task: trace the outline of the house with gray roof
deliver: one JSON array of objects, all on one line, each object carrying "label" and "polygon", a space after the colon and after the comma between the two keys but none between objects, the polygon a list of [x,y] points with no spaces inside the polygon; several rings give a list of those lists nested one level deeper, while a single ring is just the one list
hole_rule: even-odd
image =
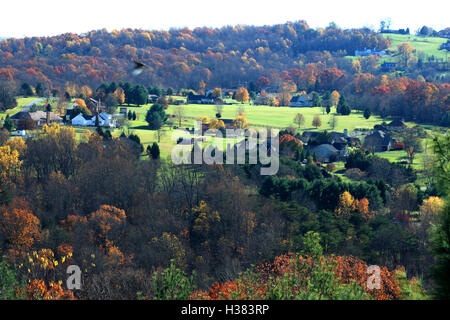
[{"label": "house with gray roof", "polygon": [[346,151],[341,152],[332,145],[330,144],[322,144],[318,146],[316,146],[310,150],[311,155],[315,155],[315,157],[319,162],[326,163],[337,161],[341,158],[346,156]]},{"label": "house with gray roof", "polygon": [[377,130],[372,133],[372,134],[365,137],[363,145],[363,148],[372,152],[377,152],[390,151],[393,146],[395,142],[395,140],[388,134],[382,131],[378,130]]},{"label": "house with gray roof", "polygon": [[304,95],[293,96],[290,102],[290,107],[313,107],[313,101],[311,96],[306,94],[302,94]]},{"label": "house with gray roof", "polygon": [[14,123],[16,130],[32,130],[45,124],[50,124],[54,123],[61,124],[63,119],[50,111],[47,112],[41,111],[30,112],[26,111],[22,111],[17,113],[10,118]]}]

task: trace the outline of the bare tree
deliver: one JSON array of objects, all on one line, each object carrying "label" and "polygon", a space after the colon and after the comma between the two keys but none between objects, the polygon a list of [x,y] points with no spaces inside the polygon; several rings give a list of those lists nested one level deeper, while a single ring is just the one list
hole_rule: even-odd
[{"label": "bare tree", "polygon": [[166,135],[166,131],[162,129],[164,128],[163,127],[159,127],[161,128],[157,129],[155,134],[158,142],[159,144],[161,137],[162,137]]},{"label": "bare tree", "polygon": [[321,124],[321,119],[319,115],[315,115],[312,121],[312,125],[317,128],[321,126],[322,122]]},{"label": "bare tree", "polygon": [[334,130],[337,125],[337,120],[338,122],[336,115],[333,114],[329,121],[329,123],[332,129]]},{"label": "bare tree", "polygon": [[239,115],[245,113],[245,108],[242,106],[240,106],[237,108],[236,115]]},{"label": "bare tree", "polygon": [[216,116],[218,114],[222,115],[222,114],[224,107],[224,106],[220,104],[216,104],[218,105],[215,105]]},{"label": "bare tree", "polygon": [[177,106],[175,109],[175,115],[178,120],[179,124],[179,127],[181,127],[181,124],[185,116],[185,111],[183,106]]},{"label": "bare tree", "polygon": [[303,125],[305,121],[305,120],[304,116],[300,113],[297,113],[293,120],[296,125],[297,123],[299,130],[301,126],[302,125]]}]

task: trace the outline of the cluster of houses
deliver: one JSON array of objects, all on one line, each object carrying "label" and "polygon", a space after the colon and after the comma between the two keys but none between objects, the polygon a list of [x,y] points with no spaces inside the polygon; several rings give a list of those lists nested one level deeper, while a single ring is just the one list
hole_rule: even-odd
[{"label": "cluster of houses", "polygon": [[366,49],[362,50],[355,50],[355,56],[366,56],[375,55],[379,55],[381,56],[386,55],[386,52],[384,51],[378,51],[374,49]]},{"label": "cluster of houses", "polygon": [[316,131],[312,132],[308,131],[305,131],[300,138],[302,142],[309,150],[311,155],[315,155],[316,159],[320,162],[327,163],[337,161],[343,161],[347,156],[349,152],[349,147],[360,147],[361,143],[359,138],[349,136],[346,129],[343,133],[337,132],[331,132],[329,133],[332,138],[331,142],[323,144],[317,145],[313,145],[311,142],[321,133]]},{"label": "cluster of houses", "polygon": [[384,125],[375,125],[371,133],[365,137],[364,141],[363,148],[372,152],[381,152],[388,151],[392,150],[396,142],[396,140],[392,137],[390,133],[395,132],[404,132],[407,128],[406,124],[402,120],[396,119],[388,124]]},{"label": "cluster of houses", "polygon": [[398,119],[396,119],[385,125],[375,125],[373,130],[368,131],[362,145],[359,138],[349,135],[346,129],[343,133],[335,132],[330,132],[332,139],[330,143],[315,145],[311,145],[311,143],[321,132],[315,132],[305,131],[301,137],[301,141],[309,150],[311,155],[315,155],[317,161],[324,163],[328,163],[336,161],[344,161],[349,152],[349,147],[360,147],[371,152],[383,152],[393,150],[396,141],[391,135],[392,132],[403,132],[407,127],[405,123]]},{"label": "cluster of houses", "polygon": [[102,106],[98,101],[91,98],[88,101],[86,105],[93,115],[88,115],[80,113],[76,109],[76,102],[66,110],[66,114],[64,118],[64,121],[73,125],[74,126],[96,126],[97,124],[102,127],[109,127],[111,128],[116,127],[116,119],[113,115],[106,113],[106,107]]},{"label": "cluster of houses", "polygon": [[75,111],[76,104],[69,107],[66,111],[66,115],[62,118],[51,111],[43,111],[39,110],[34,112],[28,111],[21,111],[10,117],[10,118],[14,123],[15,128],[20,131],[27,130],[33,130],[41,127],[45,124],[50,125],[54,123],[59,124],[68,123],[75,126],[94,126],[98,125],[104,127],[116,127],[116,117],[105,112],[105,107],[98,107],[98,102],[92,99],[90,100],[91,105],[89,109],[94,109],[93,115],[89,116],[83,114]]}]

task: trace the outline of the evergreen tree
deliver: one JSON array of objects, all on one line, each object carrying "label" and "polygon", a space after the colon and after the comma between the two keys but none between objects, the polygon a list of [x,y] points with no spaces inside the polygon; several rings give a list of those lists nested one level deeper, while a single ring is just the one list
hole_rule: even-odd
[{"label": "evergreen tree", "polygon": [[342,115],[349,115],[351,111],[347,101],[344,94],[342,94],[339,99],[338,105],[337,108],[337,113],[341,114]]},{"label": "evergreen tree", "polygon": [[27,83],[23,83],[21,87],[21,93],[22,93],[24,97],[32,96],[34,92],[33,91],[32,87]]},{"label": "evergreen tree", "polygon": [[10,119],[9,115],[7,115],[3,125],[3,129],[4,128],[10,132],[12,132],[14,129],[14,122]]},{"label": "evergreen tree", "polygon": [[134,86],[129,82],[124,82],[126,83],[121,83],[119,84],[124,91],[125,97],[125,102],[127,105],[134,104],[135,104],[134,93]]},{"label": "evergreen tree", "polygon": [[315,92],[313,92],[312,101],[313,99],[313,106],[316,107],[322,107],[322,99],[319,93]]},{"label": "evergreen tree", "polygon": [[144,149],[141,143],[140,137],[138,135],[131,133],[133,134],[129,134],[128,139],[134,142],[135,142],[138,147],[139,153],[140,155],[144,150]]},{"label": "evergreen tree", "polygon": [[148,93],[147,89],[144,86],[140,85],[136,85],[138,86],[134,87],[132,94],[134,98],[134,103],[139,106],[140,106],[147,103],[148,99]]},{"label": "evergreen tree", "polygon": [[160,150],[158,144],[155,142],[154,142],[151,147],[150,154],[153,160],[154,159],[159,159],[160,155]]},{"label": "evergreen tree", "polygon": [[433,252],[437,261],[433,274],[436,285],[435,292],[436,299],[450,299],[450,195],[450,183],[450,170],[448,158],[450,153],[450,143],[447,135],[440,137],[433,138],[433,147],[436,159],[434,162],[434,166],[433,170],[437,178],[437,185],[439,192],[445,195],[445,203],[443,211],[439,217],[439,222],[432,233]]},{"label": "evergreen tree", "polygon": [[166,122],[168,116],[165,112],[164,105],[160,104],[153,104],[151,108],[148,111],[146,115],[146,121],[148,124],[150,129],[152,130],[156,130],[160,129],[162,125]]},{"label": "evergreen tree", "polygon": [[44,88],[42,84],[43,83],[38,82],[35,88],[36,94],[38,96],[42,97],[44,94]]}]

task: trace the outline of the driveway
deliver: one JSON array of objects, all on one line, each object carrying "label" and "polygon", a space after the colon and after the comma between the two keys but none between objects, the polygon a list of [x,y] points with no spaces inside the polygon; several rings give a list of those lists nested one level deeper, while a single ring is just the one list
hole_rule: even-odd
[{"label": "driveway", "polygon": [[37,99],[30,102],[26,105],[22,107],[21,111],[28,112],[33,105],[38,103],[46,99],[42,98],[39,98],[41,99]]}]

